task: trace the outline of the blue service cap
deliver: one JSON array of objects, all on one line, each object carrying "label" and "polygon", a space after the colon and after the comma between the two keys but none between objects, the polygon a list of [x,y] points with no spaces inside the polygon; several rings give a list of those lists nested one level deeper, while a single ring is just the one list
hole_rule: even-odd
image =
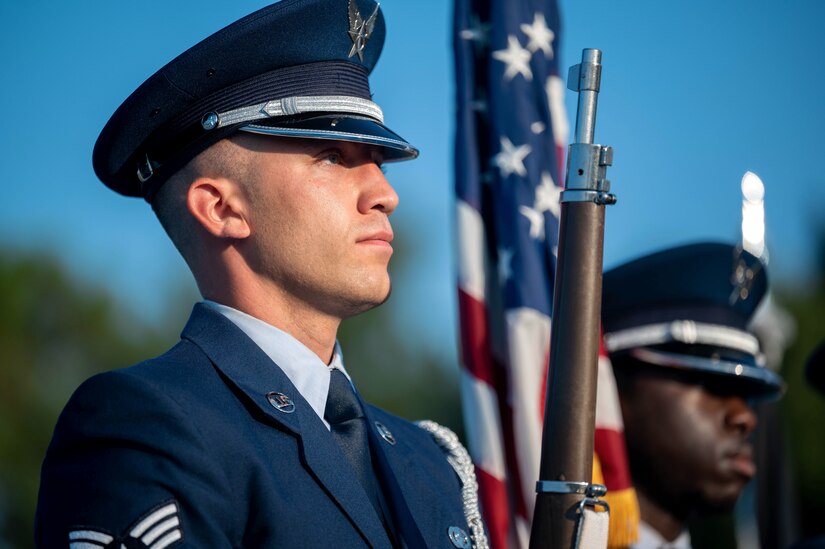
[{"label": "blue service cap", "polygon": [[783,382],[777,374],[765,367],[758,339],[748,330],[748,324],[768,289],[767,274],[763,262],[738,246],[720,243],[695,243],[653,253],[610,270],[604,274],[602,319],[606,347],[612,357],[628,357],[647,364],[675,368],[711,376],[729,390],[751,396],[775,396],[782,392]]},{"label": "blue service cap", "polygon": [[118,108],[99,135],[92,157],[96,175],[110,188],[127,196],[142,196],[150,202],[161,184],[199,153],[220,140],[240,131],[272,135],[362,142],[383,147],[385,162],[416,158],[418,151],[402,138],[384,126],[382,109],[372,101],[368,77],[380,54],[385,36],[384,18],[376,2],[369,0],[283,0],[240,19],[187,50],[150,77]]}]

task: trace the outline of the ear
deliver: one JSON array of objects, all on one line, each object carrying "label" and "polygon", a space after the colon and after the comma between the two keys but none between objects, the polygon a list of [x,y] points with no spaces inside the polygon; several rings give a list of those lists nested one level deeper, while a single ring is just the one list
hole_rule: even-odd
[{"label": "ear", "polygon": [[190,212],[207,232],[218,238],[243,239],[251,234],[246,207],[242,194],[235,183],[227,179],[202,177],[194,181],[190,186],[187,193],[187,206]]}]

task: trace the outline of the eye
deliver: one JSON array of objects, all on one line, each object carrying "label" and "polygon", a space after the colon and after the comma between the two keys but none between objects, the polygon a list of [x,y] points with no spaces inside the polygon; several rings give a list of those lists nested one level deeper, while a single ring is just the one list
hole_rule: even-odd
[{"label": "eye", "polygon": [[343,156],[340,151],[336,150],[332,150],[325,152],[324,159],[327,163],[338,165],[343,163]]}]

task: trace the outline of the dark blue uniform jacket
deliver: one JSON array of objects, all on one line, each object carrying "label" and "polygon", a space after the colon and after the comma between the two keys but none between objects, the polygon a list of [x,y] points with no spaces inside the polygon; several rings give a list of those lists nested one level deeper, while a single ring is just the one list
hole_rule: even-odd
[{"label": "dark blue uniform jacket", "polygon": [[[283,373],[241,330],[220,314],[199,303],[195,308],[178,344],[164,355],[131,367],[92,377],[77,390],[61,415],[43,465],[36,521],[36,542],[39,547],[141,547],[341,547],[390,547],[388,536],[351,467],[325,426]],[[389,443],[373,429],[370,436],[398,535],[407,547],[452,547],[447,530],[454,525],[469,533],[463,512],[458,478],[429,433],[409,422],[367,404],[369,424],[379,421],[391,431],[396,444]],[[296,405],[292,414],[276,409],[266,396],[274,391],[289,396]]]}]

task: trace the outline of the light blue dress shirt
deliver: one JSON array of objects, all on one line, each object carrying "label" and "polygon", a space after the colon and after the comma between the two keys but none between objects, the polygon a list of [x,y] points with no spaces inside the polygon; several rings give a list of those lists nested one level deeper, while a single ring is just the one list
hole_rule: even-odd
[{"label": "light blue dress shirt", "polygon": [[328,366],[315,354],[291,335],[263,321],[236,309],[206,299],[204,303],[220,313],[236,325],[281,368],[301,395],[329,429],[329,425],[324,418],[324,414],[330,382],[330,375],[333,368],[339,369],[352,381],[345,369],[340,344],[336,342],[331,362]]}]

